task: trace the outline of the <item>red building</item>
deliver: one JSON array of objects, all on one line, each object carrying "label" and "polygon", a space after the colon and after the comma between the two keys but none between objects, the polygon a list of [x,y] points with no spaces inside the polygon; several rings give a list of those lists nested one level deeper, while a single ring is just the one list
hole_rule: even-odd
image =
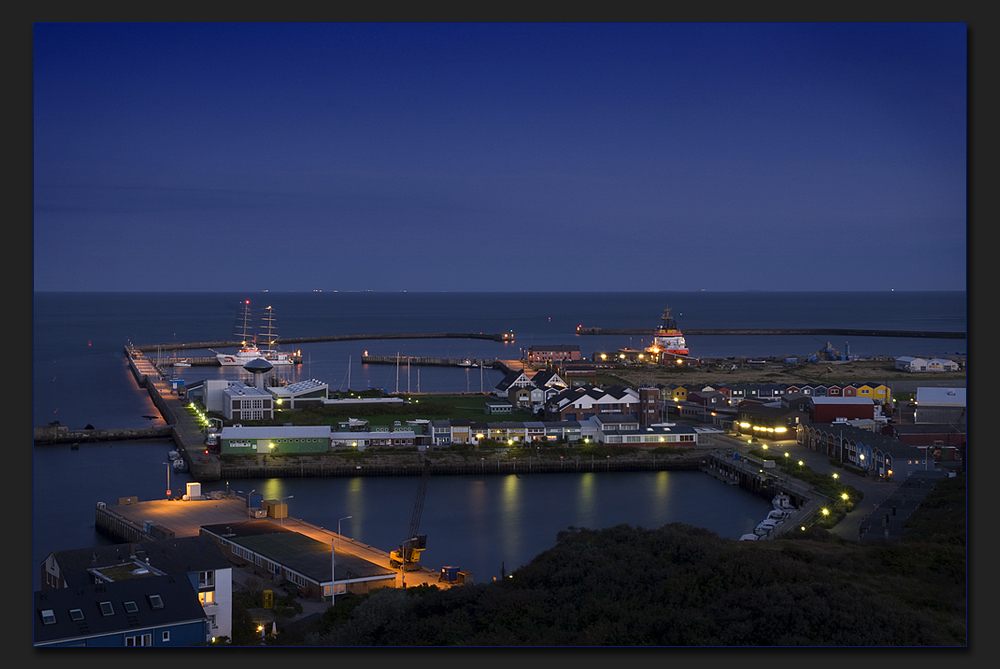
[{"label": "red building", "polygon": [[871,398],[859,397],[807,397],[812,423],[831,423],[840,418],[848,420],[863,419],[875,419],[875,407],[874,402]]}]

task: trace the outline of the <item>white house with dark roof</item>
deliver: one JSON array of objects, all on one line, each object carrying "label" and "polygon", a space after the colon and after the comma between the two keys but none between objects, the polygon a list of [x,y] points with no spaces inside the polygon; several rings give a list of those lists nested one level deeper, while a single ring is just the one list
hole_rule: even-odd
[{"label": "white house with dark roof", "polygon": [[141,578],[167,576],[184,580],[191,586],[196,600],[202,607],[208,624],[207,633],[209,637],[232,637],[232,566],[213,541],[199,537],[184,537],[138,544],[120,544],[51,552],[41,564],[41,587],[43,591],[81,588],[88,585],[104,585]]},{"label": "white house with dark roof", "polygon": [[34,611],[33,642],[35,647],[183,647],[203,645],[212,638],[206,615],[190,582],[183,577],[168,575],[150,575],[97,584],[89,583],[69,588],[34,591]]}]

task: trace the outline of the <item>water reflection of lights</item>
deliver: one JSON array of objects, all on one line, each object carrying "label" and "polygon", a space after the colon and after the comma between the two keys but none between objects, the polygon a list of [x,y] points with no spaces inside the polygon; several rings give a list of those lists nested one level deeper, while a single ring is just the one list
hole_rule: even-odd
[{"label": "water reflection of lights", "polygon": [[657,502],[662,503],[666,503],[668,498],[669,488],[669,472],[665,471],[661,471],[657,473],[655,483]]},{"label": "water reflection of lights", "polygon": [[597,479],[595,472],[586,472],[580,475],[580,481],[577,489],[578,493],[577,498],[577,510],[581,524],[589,523],[594,513],[594,508],[595,488]]}]

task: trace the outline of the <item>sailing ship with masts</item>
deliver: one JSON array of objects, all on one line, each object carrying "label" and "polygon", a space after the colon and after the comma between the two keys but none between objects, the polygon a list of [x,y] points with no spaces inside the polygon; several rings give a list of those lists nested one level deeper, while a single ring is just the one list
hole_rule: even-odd
[{"label": "sailing ship with masts", "polygon": [[279,351],[277,347],[278,337],[274,330],[274,316],[272,307],[268,306],[265,310],[262,320],[266,329],[260,336],[266,348],[260,349],[257,344],[257,337],[252,334],[252,320],[249,300],[245,300],[242,305],[242,313],[238,321],[235,335],[240,342],[240,349],[235,353],[216,353],[219,364],[223,366],[242,366],[253,360],[263,359],[276,366],[296,364],[299,359],[295,355]]}]

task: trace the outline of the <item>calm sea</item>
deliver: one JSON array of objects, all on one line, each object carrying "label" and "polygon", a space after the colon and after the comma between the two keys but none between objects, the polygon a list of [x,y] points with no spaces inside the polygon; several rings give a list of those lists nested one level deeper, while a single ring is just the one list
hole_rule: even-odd
[{"label": "calm sea", "polygon": [[[33,425],[57,422],[70,427],[124,428],[149,426],[157,411],[128,371],[122,350],[130,342],[137,345],[233,339],[242,301],[249,300],[253,311],[273,307],[276,333],[285,338],[367,333],[443,332],[514,333],[513,343],[458,339],[371,340],[287,346],[302,351],[304,364],[280,372],[288,382],[315,377],[336,390],[377,388],[413,392],[489,391],[502,377],[496,370],[361,365],[362,354],[510,359],[532,345],[577,344],[585,358],[593,352],[649,345],[649,338],[576,336],[577,325],[632,329],[656,327],[668,305],[681,328],[859,328],[903,330],[966,331],[967,303],[965,292],[793,293],[337,293],[34,293],[33,352]],[[555,543],[556,532],[570,526],[604,527],[624,522],[649,528],[676,521],[707,527],[722,536],[739,537],[766,515],[767,502],[693,472],[434,478],[429,488],[421,526],[430,541],[425,556],[432,566],[450,564],[475,572],[477,581],[499,576],[501,563],[509,571]],[[39,588],[38,564],[50,551],[106,543],[93,529],[93,504],[129,495],[150,500],[164,495],[167,442],[35,448],[33,467],[33,578]],[[386,549],[398,544],[407,526],[416,490],[416,479],[270,480],[229,482],[234,489],[263,491],[267,497],[293,496],[288,512],[321,526],[334,527],[341,517],[345,534]],[[814,336],[687,337],[693,355],[708,357],[809,355],[829,343]],[[857,337],[848,341],[828,341],[835,348],[856,355],[965,355],[966,340]],[[191,367],[177,370],[187,383],[208,378],[240,378],[241,369]],[[173,475],[172,488],[180,489],[189,477]],[[202,489],[226,489],[226,481]]]}]

